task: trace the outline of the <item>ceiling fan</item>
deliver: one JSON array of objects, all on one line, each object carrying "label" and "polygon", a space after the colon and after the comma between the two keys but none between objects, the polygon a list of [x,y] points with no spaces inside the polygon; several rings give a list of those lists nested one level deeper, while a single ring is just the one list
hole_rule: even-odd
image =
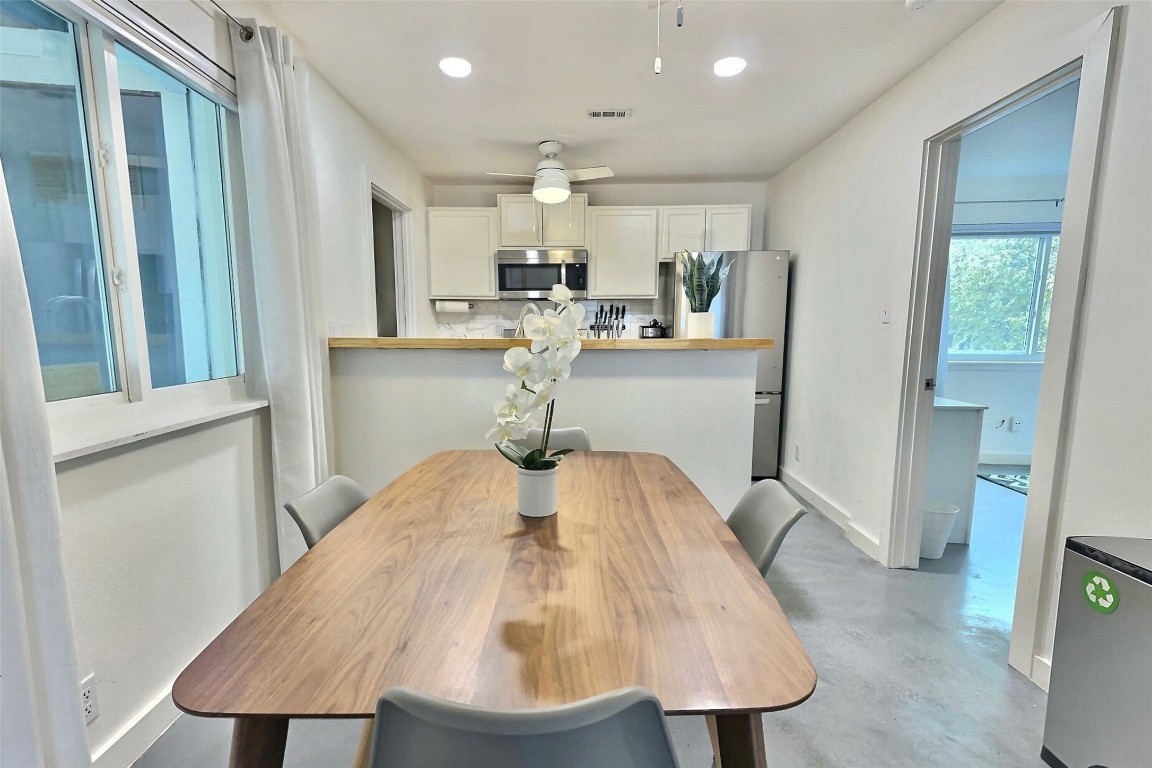
[{"label": "ceiling fan", "polygon": [[521,174],[491,172],[487,175],[534,178],[532,197],[543,204],[555,204],[564,202],[571,194],[570,183],[610,177],[614,175],[610,168],[603,166],[569,170],[557,157],[564,145],[559,141],[551,140],[539,143],[538,149],[545,158],[537,165],[535,174]]}]

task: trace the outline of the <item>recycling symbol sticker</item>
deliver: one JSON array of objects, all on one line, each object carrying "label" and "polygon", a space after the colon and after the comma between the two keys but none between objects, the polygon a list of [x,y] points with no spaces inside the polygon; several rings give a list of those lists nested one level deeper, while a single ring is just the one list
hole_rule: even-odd
[{"label": "recycling symbol sticker", "polygon": [[1097,571],[1090,571],[1085,574],[1082,580],[1082,585],[1085,599],[1089,606],[1099,613],[1110,614],[1118,608],[1119,600],[1119,592],[1114,582],[1101,572]]}]

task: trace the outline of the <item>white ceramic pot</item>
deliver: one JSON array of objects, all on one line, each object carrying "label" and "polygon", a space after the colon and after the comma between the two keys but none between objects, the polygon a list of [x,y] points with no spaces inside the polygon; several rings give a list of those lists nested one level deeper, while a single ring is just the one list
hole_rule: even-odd
[{"label": "white ceramic pot", "polygon": [[687,314],[686,327],[686,338],[708,339],[714,338],[714,315],[710,312],[691,312]]},{"label": "white ceramic pot", "polygon": [[520,515],[527,517],[546,517],[556,513],[558,504],[557,476],[560,466],[547,470],[528,470],[518,467],[518,510]]}]

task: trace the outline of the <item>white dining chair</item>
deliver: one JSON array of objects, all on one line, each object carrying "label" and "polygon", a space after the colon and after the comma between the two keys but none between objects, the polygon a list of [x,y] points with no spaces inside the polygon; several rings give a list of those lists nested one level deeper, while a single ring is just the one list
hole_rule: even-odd
[{"label": "white dining chair", "polygon": [[[551,432],[548,447],[550,451],[568,449],[582,451],[592,451],[590,439],[586,431],[580,427],[569,427],[567,428],[553,428]],[[528,436],[519,443],[530,450],[540,446],[544,430],[537,428],[529,429]]]},{"label": "white dining chair", "polygon": [[785,537],[794,524],[806,513],[805,507],[780,483],[772,478],[755,483],[740,499],[727,521],[728,525],[755,564],[762,576],[766,576]]},{"label": "white dining chair", "polygon": [[319,540],[368,500],[369,496],[360,485],[350,478],[340,475],[334,475],[302,496],[283,505],[298,526],[309,549],[315,546]]},{"label": "white dining chair", "polygon": [[660,702],[646,688],[630,687],[564,705],[536,709],[498,710],[452,702],[404,688],[391,688],[380,699],[376,712],[370,765],[374,768],[424,768],[428,766],[451,766],[463,768],[676,768],[678,764]]}]

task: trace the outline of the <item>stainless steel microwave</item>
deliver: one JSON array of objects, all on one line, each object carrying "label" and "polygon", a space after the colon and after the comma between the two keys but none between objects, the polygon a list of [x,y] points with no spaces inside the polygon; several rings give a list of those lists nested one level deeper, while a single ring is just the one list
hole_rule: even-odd
[{"label": "stainless steel microwave", "polygon": [[519,249],[517,250],[497,250],[496,263],[498,299],[542,299],[547,297],[555,284],[563,284],[571,290],[574,298],[582,299],[587,297],[588,257],[586,249]]}]

